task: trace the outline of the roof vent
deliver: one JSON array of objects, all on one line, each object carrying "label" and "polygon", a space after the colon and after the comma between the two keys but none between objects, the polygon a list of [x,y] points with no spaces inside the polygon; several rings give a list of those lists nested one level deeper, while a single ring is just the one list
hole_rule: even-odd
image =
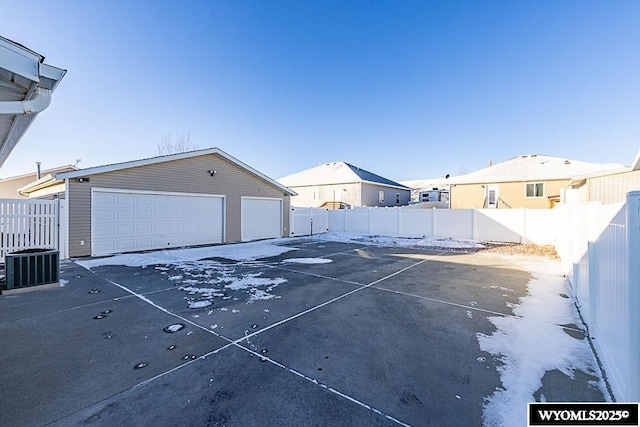
[{"label": "roof vent", "polygon": [[565,165],[569,165],[571,162],[569,160],[565,160],[564,163]]}]

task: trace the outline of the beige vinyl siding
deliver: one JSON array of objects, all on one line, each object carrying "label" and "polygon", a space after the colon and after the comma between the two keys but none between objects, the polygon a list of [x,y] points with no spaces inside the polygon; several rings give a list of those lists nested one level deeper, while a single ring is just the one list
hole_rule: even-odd
[{"label": "beige vinyl siding", "polygon": [[[241,238],[241,196],[248,196],[279,198],[283,199],[283,212],[289,212],[290,196],[284,196],[283,191],[221,157],[215,154],[182,159],[91,175],[89,182],[80,183],[77,178],[69,178],[69,192],[68,196],[69,212],[69,256],[91,256],[91,187],[136,190],[224,195],[225,199],[225,242],[238,242]],[[284,214],[284,226],[283,235],[289,235],[289,216]],[[215,170],[216,174],[212,178],[207,170]]]},{"label": "beige vinyl siding", "polygon": [[599,201],[605,204],[622,202],[626,201],[626,195],[629,191],[640,190],[640,171],[634,171],[618,174],[599,177],[588,179],[589,191],[589,201]]},{"label": "beige vinyl siding", "polygon": [[[451,190],[451,207],[455,209],[484,208],[486,193],[485,187],[488,185],[494,185],[498,186],[498,208],[525,208],[544,209],[549,208],[549,196],[556,196],[560,195],[561,189],[567,186],[569,180],[552,180],[544,181],[508,182],[479,184],[460,184],[452,185]],[[525,191],[527,183],[536,183],[539,182],[544,182],[544,193],[542,197],[526,197]]]},{"label": "beige vinyl siding", "polygon": [[37,179],[35,172],[34,174],[26,177],[18,178],[9,180],[4,182],[0,181],[0,198],[19,199],[23,199],[26,197],[17,192],[18,189],[29,184]]},{"label": "beige vinyl siding", "polygon": [[[405,190],[387,186],[371,184],[362,182],[361,186],[362,190],[362,206],[372,207],[381,206],[390,206],[388,207],[406,205],[409,203],[411,196],[411,190],[407,189]],[[384,191],[384,203],[379,203],[379,192]],[[396,194],[400,193],[400,204],[396,203]]]}]

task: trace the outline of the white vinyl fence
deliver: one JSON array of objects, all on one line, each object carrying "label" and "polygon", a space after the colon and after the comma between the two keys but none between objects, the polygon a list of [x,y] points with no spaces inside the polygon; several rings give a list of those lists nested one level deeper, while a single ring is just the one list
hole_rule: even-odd
[{"label": "white vinyl fence", "polygon": [[589,328],[589,333],[603,364],[616,398],[621,401],[640,401],[640,191],[628,193],[626,203],[602,205],[565,205],[560,207],[562,221],[559,230],[557,249],[565,267],[582,315]]},{"label": "white vinyl fence", "polygon": [[329,210],[329,231],[372,234],[414,238],[427,237],[522,243],[554,244],[557,231],[557,211],[544,209],[421,209],[396,208],[357,208],[346,210]]},{"label": "white vinyl fence", "polygon": [[58,229],[59,205],[57,200],[51,201],[12,199],[0,199],[0,262],[4,263],[4,258],[7,253],[15,251],[37,248],[53,249],[58,247]]},{"label": "white vinyl fence", "polygon": [[329,230],[329,220],[328,209],[324,208],[310,208],[291,207],[290,218],[290,237],[303,236],[324,233]]}]

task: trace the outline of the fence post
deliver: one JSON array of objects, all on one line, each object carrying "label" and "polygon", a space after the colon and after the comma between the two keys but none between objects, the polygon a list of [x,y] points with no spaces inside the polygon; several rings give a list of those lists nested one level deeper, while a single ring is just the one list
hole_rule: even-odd
[{"label": "fence post", "polygon": [[629,378],[627,392],[623,399],[630,402],[640,401],[640,283],[640,249],[640,191],[627,192],[626,217],[626,223],[627,257],[626,261],[628,294],[627,305],[627,310],[629,318],[628,338],[629,342]]},{"label": "fence post", "polygon": [[471,228],[472,226],[472,231],[471,236],[472,240],[478,240],[477,235],[478,235],[477,230],[477,209],[473,207],[472,212],[472,223]]},{"label": "fence post", "polygon": [[527,235],[527,229],[526,212],[526,208],[522,207],[524,208],[521,208],[522,212],[522,224],[523,230],[521,239],[521,243],[525,244],[529,243]]},{"label": "fence post", "polygon": [[437,227],[436,229],[437,224],[436,217],[436,213],[437,211],[435,207],[433,207],[432,210],[432,233],[433,237],[437,237]]}]

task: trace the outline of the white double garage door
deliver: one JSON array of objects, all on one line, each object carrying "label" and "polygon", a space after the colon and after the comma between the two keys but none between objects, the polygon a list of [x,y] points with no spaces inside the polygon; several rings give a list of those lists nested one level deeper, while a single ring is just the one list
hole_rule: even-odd
[{"label": "white double garage door", "polygon": [[[225,196],[218,195],[154,192],[108,189],[92,189],[91,215],[92,255],[97,256],[117,253],[187,246],[224,243],[226,226],[225,205]],[[241,197],[241,241],[248,241],[282,236],[283,212],[282,199]]]}]

